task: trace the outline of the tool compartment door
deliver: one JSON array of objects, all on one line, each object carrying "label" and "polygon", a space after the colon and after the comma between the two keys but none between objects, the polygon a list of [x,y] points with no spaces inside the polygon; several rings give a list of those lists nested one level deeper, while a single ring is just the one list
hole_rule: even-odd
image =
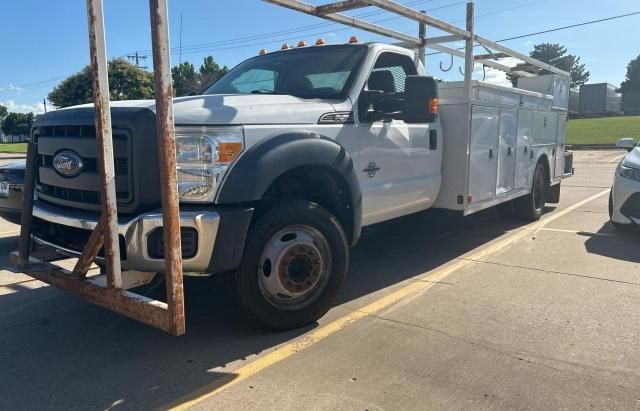
[{"label": "tool compartment door", "polygon": [[497,170],[499,121],[500,115],[500,109],[491,107],[477,106],[473,105],[472,110],[470,145],[469,184],[468,192],[472,197],[473,204],[493,199],[495,195]]},{"label": "tool compartment door", "polygon": [[516,169],[515,188],[518,189],[529,187],[530,183],[531,163],[532,162],[530,153],[532,142],[532,126],[533,112],[526,110],[520,110],[518,113],[517,138],[516,157]]},{"label": "tool compartment door", "polygon": [[558,117],[558,123],[556,141],[556,153],[555,166],[554,177],[557,178],[563,177],[564,173],[564,151],[565,131],[567,116],[564,114],[560,114]]},{"label": "tool compartment door", "polygon": [[514,187],[516,160],[516,146],[517,124],[517,110],[513,109],[500,109],[498,149],[497,177],[496,194],[499,195],[512,191]]}]

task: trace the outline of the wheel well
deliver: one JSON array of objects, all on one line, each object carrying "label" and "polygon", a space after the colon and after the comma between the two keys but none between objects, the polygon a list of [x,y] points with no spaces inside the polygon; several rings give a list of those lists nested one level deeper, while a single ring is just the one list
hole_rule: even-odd
[{"label": "wheel well", "polygon": [[310,201],[323,207],[332,213],[338,219],[350,241],[352,240],[354,220],[352,198],[349,186],[338,173],[330,168],[321,166],[303,166],[291,170],[279,176],[267,189],[256,207],[255,220],[259,219],[277,200],[289,200],[294,199]]}]

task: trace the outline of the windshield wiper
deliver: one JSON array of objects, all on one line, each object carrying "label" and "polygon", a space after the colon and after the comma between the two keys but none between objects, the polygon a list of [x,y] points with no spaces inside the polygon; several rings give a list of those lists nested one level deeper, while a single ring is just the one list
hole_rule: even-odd
[{"label": "windshield wiper", "polygon": [[253,90],[249,93],[254,94],[266,94],[279,95],[283,95],[283,93],[277,92],[273,90],[263,89],[255,89],[257,90]]}]

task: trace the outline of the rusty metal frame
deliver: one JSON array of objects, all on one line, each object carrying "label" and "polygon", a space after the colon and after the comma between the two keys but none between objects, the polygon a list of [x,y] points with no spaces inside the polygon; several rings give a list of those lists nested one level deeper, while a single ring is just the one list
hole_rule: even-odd
[{"label": "rusty metal frame", "polygon": [[[184,296],[180,234],[179,205],[177,187],[175,139],[172,97],[167,0],[149,0],[156,100],[156,114],[165,254],[164,264],[167,302],[150,299],[124,289],[119,245],[117,208],[108,75],[103,8],[103,0],[86,0],[93,87],[98,161],[101,179],[101,216],[72,272],[55,265],[37,260],[30,257],[37,148],[37,141],[32,137],[28,146],[19,252],[11,254],[10,261],[26,274],[41,281],[81,296],[91,302],[175,335],[185,334]],[[88,271],[102,248],[106,265],[104,277],[87,277]]]},{"label": "rusty metal frame", "polygon": [[[553,66],[510,49],[498,43],[486,39],[474,33],[474,5],[472,1],[467,3],[465,28],[460,28],[420,11],[414,10],[393,0],[374,0],[344,1],[316,6],[297,0],[263,0],[263,1],[304,13],[357,28],[402,41],[395,44],[400,46],[417,50],[420,60],[424,62],[424,49],[427,48],[465,59],[464,81],[465,95],[471,98],[473,68],[475,63],[506,72],[530,77],[536,75],[524,72],[518,68],[500,64],[497,60],[508,57],[512,57],[565,78],[569,78],[570,74]],[[342,14],[339,12],[365,6],[374,6],[391,13],[416,21],[425,26],[420,26],[418,37],[402,33]],[[428,38],[426,34],[426,25],[447,33],[443,36]],[[460,40],[466,41],[463,50],[458,50],[442,45]],[[489,53],[481,56],[474,56],[474,48],[477,44],[482,47]]]}]

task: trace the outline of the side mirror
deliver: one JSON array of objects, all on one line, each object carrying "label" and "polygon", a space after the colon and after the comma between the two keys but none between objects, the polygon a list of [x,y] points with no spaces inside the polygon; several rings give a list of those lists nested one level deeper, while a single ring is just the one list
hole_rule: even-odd
[{"label": "side mirror", "polygon": [[431,123],[436,121],[438,114],[438,101],[437,82],[433,77],[427,76],[411,75],[406,77],[405,83],[403,119],[406,123]]},{"label": "side mirror", "polygon": [[634,138],[623,138],[619,140],[618,140],[615,147],[627,149],[627,151],[631,151],[635,148],[637,144]]}]

